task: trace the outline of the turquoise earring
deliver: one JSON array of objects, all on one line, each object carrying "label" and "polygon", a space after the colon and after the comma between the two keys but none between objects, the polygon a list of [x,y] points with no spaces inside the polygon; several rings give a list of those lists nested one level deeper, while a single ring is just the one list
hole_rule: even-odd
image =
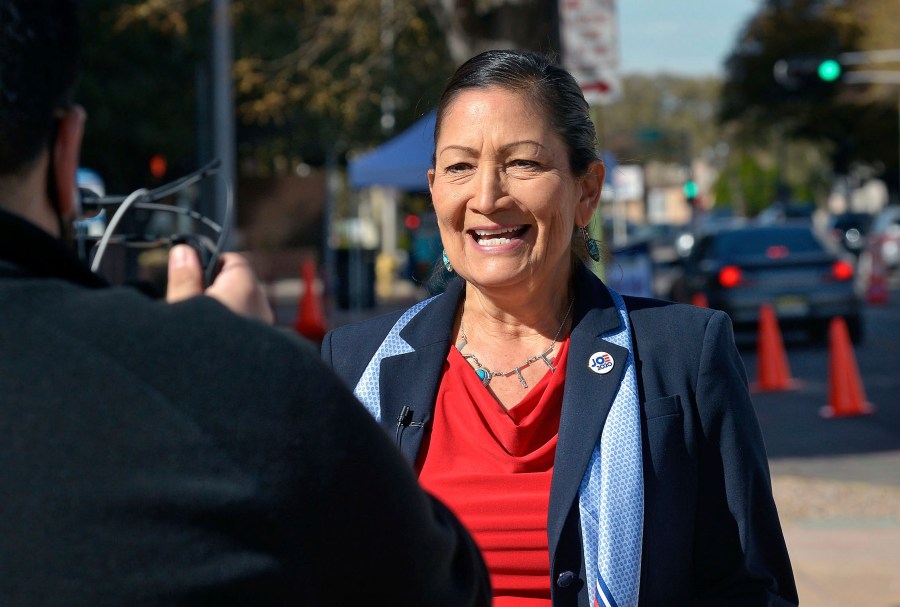
[{"label": "turquoise earring", "polygon": [[446,250],[443,250],[442,255],[442,262],[444,267],[447,271],[452,273],[453,269],[449,259],[447,255]]},{"label": "turquoise earring", "polygon": [[584,238],[588,253],[594,262],[600,262],[600,243],[589,236],[586,226],[580,228],[583,238]]}]

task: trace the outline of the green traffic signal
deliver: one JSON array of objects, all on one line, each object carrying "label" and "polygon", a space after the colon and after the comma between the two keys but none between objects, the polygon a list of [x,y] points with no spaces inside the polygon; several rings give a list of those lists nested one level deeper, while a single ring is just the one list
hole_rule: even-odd
[{"label": "green traffic signal", "polygon": [[823,55],[808,57],[790,57],[776,61],[773,66],[773,75],[776,81],[788,91],[799,92],[806,90],[831,90],[843,77],[843,68],[839,61],[832,56]]},{"label": "green traffic signal", "polygon": [[694,180],[690,180],[684,183],[683,190],[686,198],[691,199],[695,198],[697,196],[699,189],[697,184]]},{"label": "green traffic signal", "polygon": [[840,63],[837,61],[832,59],[828,59],[821,62],[818,66],[817,73],[820,79],[825,82],[835,82],[841,75],[842,69]]}]

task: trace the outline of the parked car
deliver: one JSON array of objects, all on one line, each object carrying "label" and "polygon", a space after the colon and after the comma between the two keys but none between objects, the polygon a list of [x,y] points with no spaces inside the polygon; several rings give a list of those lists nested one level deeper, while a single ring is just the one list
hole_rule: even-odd
[{"label": "parked car", "polygon": [[875,217],[869,234],[870,246],[876,248],[887,268],[892,271],[900,267],[900,205],[891,205],[886,207]]},{"label": "parked car", "polygon": [[859,212],[846,212],[828,216],[826,228],[833,239],[849,252],[857,256],[864,250],[867,236],[873,218],[871,214]]},{"label": "parked car", "polygon": [[673,293],[673,299],[690,303],[698,293],[704,295],[709,306],[727,312],[738,330],[757,326],[761,304],[771,304],[783,329],[795,326],[810,330],[814,337],[825,337],[830,319],[837,316],[845,317],[852,341],[859,342],[862,336],[862,302],[854,286],[854,267],[837,248],[818,237],[805,222],[801,224],[757,225],[723,229],[701,235],[685,262],[683,275]]}]

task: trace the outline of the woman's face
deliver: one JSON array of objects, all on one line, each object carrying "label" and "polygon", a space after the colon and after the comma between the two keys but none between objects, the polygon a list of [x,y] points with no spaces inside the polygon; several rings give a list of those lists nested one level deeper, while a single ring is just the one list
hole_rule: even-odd
[{"label": "woman's face", "polygon": [[481,288],[523,287],[528,289],[565,286],[570,274],[570,250],[573,227],[587,224],[597,204],[603,179],[602,163],[596,162],[582,178],[571,173],[567,148],[562,138],[554,132],[546,118],[521,94],[501,88],[463,90],[448,107],[444,115],[436,147],[436,165],[429,175],[430,189],[444,247],[455,271],[469,282]]}]

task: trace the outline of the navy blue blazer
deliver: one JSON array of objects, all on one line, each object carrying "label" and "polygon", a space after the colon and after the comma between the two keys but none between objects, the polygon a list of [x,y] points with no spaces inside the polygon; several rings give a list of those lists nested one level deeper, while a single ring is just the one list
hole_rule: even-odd
[{"label": "navy blue blazer", "polygon": [[[648,606],[701,605],[797,605],[796,586],[773,499],[765,449],[749,395],[745,370],[734,343],[731,321],[724,312],[644,298],[624,297],[631,322],[641,410],[645,503],[640,604]],[[588,358],[600,350],[624,363],[628,351],[598,337],[620,325],[615,306],[603,282],[581,267],[576,276],[574,320],[571,332],[562,411],[549,506],[548,528],[553,606],[589,606],[582,552],[577,492],[593,448],[601,432],[625,367],[617,364],[610,373],[601,376],[588,368]],[[417,314],[399,334],[415,351],[383,359],[380,377],[382,423],[410,463],[415,462],[431,417],[464,284],[458,277],[450,282],[446,291]],[[352,390],[400,312],[335,329],[325,337],[322,348],[324,358]]]}]

